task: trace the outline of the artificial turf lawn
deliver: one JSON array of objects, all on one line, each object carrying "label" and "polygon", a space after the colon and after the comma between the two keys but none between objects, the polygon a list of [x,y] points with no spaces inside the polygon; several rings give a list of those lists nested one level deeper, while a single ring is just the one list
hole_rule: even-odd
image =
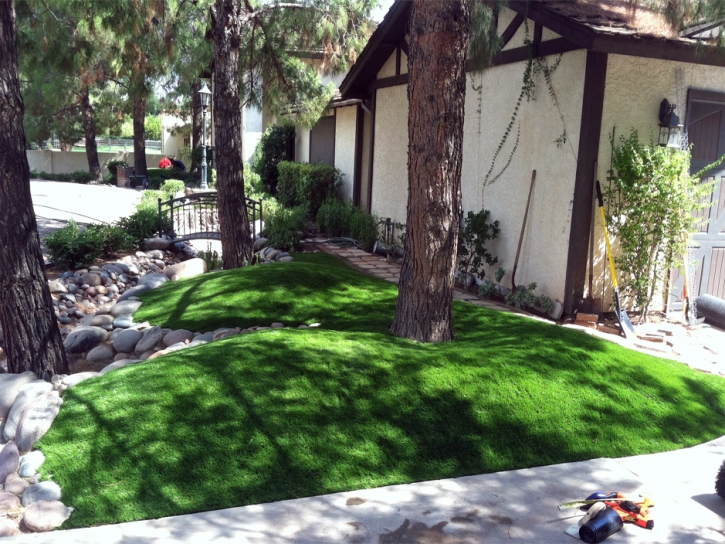
[{"label": "artificial turf lawn", "polygon": [[359,274],[326,255],[299,255],[297,262],[225,272],[173,283],[145,295],[142,316],[156,324],[205,331],[223,325],[320,322],[322,329],[273,330],[243,335],[120,369],[67,390],[62,411],[39,446],[47,457],[42,473],[61,484],[65,502],[77,509],[63,527],[75,527],[180,514],[340,491],[604,457],[614,457],[662,451],[693,445],[725,434],[725,379],[689,370],[688,366],[634,352],[579,332],[459,302],[454,304],[456,340],[449,344],[421,345],[388,334],[397,291],[395,285]]}]

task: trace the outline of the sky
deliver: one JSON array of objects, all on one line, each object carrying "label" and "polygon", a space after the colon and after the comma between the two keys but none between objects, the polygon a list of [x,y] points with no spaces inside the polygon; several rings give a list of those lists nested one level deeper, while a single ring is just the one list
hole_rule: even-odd
[{"label": "sky", "polygon": [[379,8],[373,11],[372,18],[377,22],[383,21],[382,20],[394,1],[395,0],[381,0]]}]

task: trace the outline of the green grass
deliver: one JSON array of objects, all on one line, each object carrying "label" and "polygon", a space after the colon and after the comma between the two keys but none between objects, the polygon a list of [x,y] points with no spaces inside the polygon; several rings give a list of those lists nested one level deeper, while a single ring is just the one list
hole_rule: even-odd
[{"label": "green grass", "polygon": [[326,255],[300,255],[296,263],[255,267],[176,282],[144,295],[143,318],[164,326],[209,330],[221,325],[268,324],[278,319],[290,324],[321,322],[323,329],[267,331],[243,335],[132,366],[83,383],[68,391],[59,417],[39,445],[48,458],[42,470],[62,486],[65,502],[76,509],[64,528],[157,517],[348,490],[596,458],[642,454],[693,445],[725,434],[725,379],[695,372],[686,366],[628,350],[575,331],[463,303],[455,302],[456,341],[447,344],[423,345],[393,337],[386,331],[394,313],[395,285],[358,274]]}]

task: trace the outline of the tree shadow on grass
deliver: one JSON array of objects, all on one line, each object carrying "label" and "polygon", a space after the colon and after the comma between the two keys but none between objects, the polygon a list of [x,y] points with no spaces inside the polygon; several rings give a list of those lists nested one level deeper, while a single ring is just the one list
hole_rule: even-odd
[{"label": "tree shadow on grass", "polygon": [[725,387],[714,379],[674,366],[660,373],[657,359],[632,352],[573,331],[456,304],[457,342],[424,346],[382,333],[278,330],[231,338],[122,369],[69,390],[59,418],[41,444],[48,457],[47,465],[76,511],[66,525],[75,526],[150,518],[378,486],[483,473],[608,456],[612,457],[670,449],[708,440],[725,432],[724,417],[713,417],[724,398]]}]

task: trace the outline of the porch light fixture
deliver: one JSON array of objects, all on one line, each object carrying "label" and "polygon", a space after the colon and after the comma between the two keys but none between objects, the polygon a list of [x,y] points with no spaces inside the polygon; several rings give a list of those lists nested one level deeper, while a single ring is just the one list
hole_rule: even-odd
[{"label": "porch light fixture", "polygon": [[682,125],[679,118],[674,112],[676,106],[669,103],[668,99],[663,99],[660,105],[659,120],[659,136],[658,145],[665,147],[679,148],[681,143]]},{"label": "porch light fixture", "polygon": [[202,175],[201,180],[201,190],[208,190],[207,179],[207,171],[206,150],[207,134],[206,121],[207,109],[210,103],[211,93],[205,81],[202,88],[198,92],[202,107],[203,131],[202,153],[201,164]]}]

